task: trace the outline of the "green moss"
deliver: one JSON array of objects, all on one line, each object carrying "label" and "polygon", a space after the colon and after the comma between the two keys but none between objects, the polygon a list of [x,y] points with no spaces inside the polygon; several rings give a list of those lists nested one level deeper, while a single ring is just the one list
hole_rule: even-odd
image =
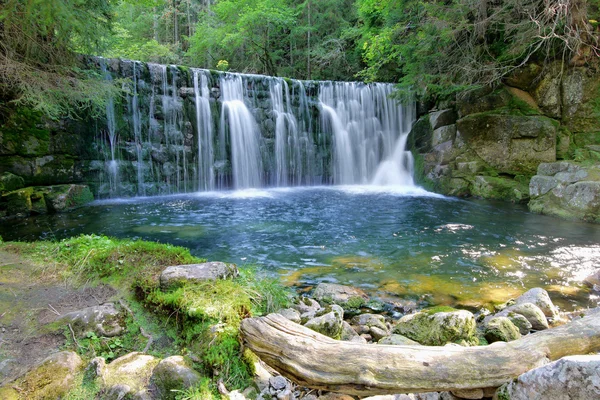
[{"label": "green moss", "polygon": [[35,156],[44,155],[48,153],[50,137],[50,130],[43,128],[42,118],[40,113],[26,107],[17,107],[8,110],[8,116],[2,126],[0,126],[1,138],[0,147],[5,154],[17,154],[27,156]]}]

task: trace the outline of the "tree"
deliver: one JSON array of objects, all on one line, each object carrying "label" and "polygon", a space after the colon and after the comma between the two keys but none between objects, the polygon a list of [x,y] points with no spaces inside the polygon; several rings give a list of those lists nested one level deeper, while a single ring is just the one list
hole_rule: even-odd
[{"label": "tree", "polygon": [[598,1],[574,0],[453,0],[442,1],[410,0],[394,1],[359,0],[359,11],[363,24],[363,59],[368,66],[360,75],[368,80],[399,78],[401,88],[429,98],[443,97],[472,85],[484,85],[497,83],[517,68],[532,60],[544,64],[557,59],[569,61],[574,65],[597,62],[599,54],[598,32],[594,31],[589,21],[591,12],[597,12]]},{"label": "tree", "polygon": [[83,69],[79,57],[80,53],[97,54],[103,46],[104,39],[108,33],[112,17],[112,9],[108,0],[0,0],[0,98],[19,104],[25,104],[53,118],[61,116],[78,116],[82,110],[102,111],[107,93],[111,91],[110,87],[99,79],[99,75]]}]

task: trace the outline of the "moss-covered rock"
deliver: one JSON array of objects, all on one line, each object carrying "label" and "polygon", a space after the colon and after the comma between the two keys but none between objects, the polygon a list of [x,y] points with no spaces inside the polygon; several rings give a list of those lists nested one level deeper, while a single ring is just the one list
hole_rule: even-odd
[{"label": "moss-covered rock", "polygon": [[510,201],[517,203],[525,202],[529,200],[529,189],[526,183],[519,182],[513,179],[502,177],[480,176],[475,176],[472,182],[471,191],[471,195],[483,198]]},{"label": "moss-covered rock", "polygon": [[43,189],[45,197],[47,201],[49,211],[54,212],[61,212],[84,205],[94,200],[94,198],[88,186],[84,185],[74,185],[58,185],[47,187]]},{"label": "moss-covered rock", "polygon": [[75,383],[76,374],[81,370],[83,363],[81,359],[76,353],[68,351],[63,351],[52,355],[45,359],[39,366],[28,373],[22,378],[18,379],[16,384],[21,390],[20,395],[27,399],[35,400],[58,399],[63,398]]},{"label": "moss-covered rock", "polygon": [[450,343],[457,343],[461,344],[474,345],[478,343],[476,336],[476,323],[473,314],[465,310],[456,310],[458,311],[424,312],[420,312],[402,317],[393,329],[393,333],[402,335],[425,345],[440,346]]},{"label": "moss-covered rock", "polygon": [[0,193],[5,192],[9,192],[17,190],[22,188],[25,186],[24,179],[21,177],[16,175],[9,172],[4,172],[0,177]]},{"label": "moss-covered rock", "polygon": [[331,304],[331,303],[339,305],[345,308],[358,308],[365,304],[369,299],[368,295],[362,290],[358,288],[338,284],[324,283],[319,283],[313,293],[313,297],[318,301],[324,303]]},{"label": "moss-covered rock", "polygon": [[558,129],[558,123],[550,118],[539,116],[524,116],[482,113],[469,116],[458,121],[457,127],[465,144],[490,166],[499,172],[513,175],[522,174],[530,176],[534,174],[539,164],[543,162],[552,162],[556,160],[556,140]]},{"label": "moss-covered rock", "polygon": [[155,387],[159,398],[164,399],[175,399],[178,395],[176,391],[182,391],[191,387],[200,382],[201,378],[201,374],[194,370],[189,362],[188,362],[181,356],[172,356],[162,360],[154,367],[150,381]]},{"label": "moss-covered rock", "polygon": [[160,360],[152,356],[137,352],[132,352],[113,361],[109,364],[105,364],[104,359],[98,358],[93,360],[96,371],[99,375],[97,379],[102,391],[103,399],[114,400],[146,392],[149,385],[153,370]]},{"label": "moss-covered rock", "polygon": [[343,329],[343,320],[344,310],[339,306],[334,304],[317,312],[316,316],[307,321],[304,325],[308,328],[327,336],[336,339],[340,339]]},{"label": "moss-covered rock", "polygon": [[486,324],[484,332],[485,339],[490,343],[493,343],[498,341],[502,341],[506,342],[518,339],[522,336],[518,328],[513,324],[509,318],[505,317],[494,317]]}]

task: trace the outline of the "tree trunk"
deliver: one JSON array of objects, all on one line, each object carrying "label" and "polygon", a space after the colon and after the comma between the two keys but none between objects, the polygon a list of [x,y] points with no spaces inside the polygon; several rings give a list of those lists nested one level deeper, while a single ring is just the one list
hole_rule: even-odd
[{"label": "tree trunk", "polygon": [[271,314],[265,317],[242,320],[241,330],[245,345],[270,366],[302,386],[356,395],[365,395],[424,392],[497,387],[534,368],[567,355],[584,354],[600,350],[600,309],[588,316],[563,326],[532,334],[511,342],[498,342],[487,346],[465,347],[398,346],[353,343],[334,340],[290,321],[278,314]]}]

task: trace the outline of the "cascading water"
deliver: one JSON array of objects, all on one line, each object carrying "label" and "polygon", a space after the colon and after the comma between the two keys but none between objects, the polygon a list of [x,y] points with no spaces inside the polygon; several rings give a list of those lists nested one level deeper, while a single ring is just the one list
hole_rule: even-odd
[{"label": "cascading water", "polygon": [[[117,143],[117,134],[115,112],[114,99],[111,95],[108,99],[106,106],[106,115],[108,136],[110,152],[110,160],[107,161],[107,168],[109,180],[109,192],[111,196],[118,196],[119,170],[118,163],[116,159],[115,154]],[[101,59],[100,64],[104,80],[111,81],[113,80],[111,75],[108,71],[104,59]]]},{"label": "cascading water", "polygon": [[[412,163],[405,157],[404,148],[407,139],[401,136],[408,133],[403,131],[406,125],[402,107],[398,106],[390,97],[392,86],[378,83],[369,85],[350,82],[325,82],[320,86],[319,99],[322,112],[322,130],[332,132],[334,140],[334,157],[333,178],[334,184],[375,184],[412,185]],[[396,155],[402,156],[404,160],[395,160]],[[385,165],[380,165],[383,160]]]},{"label": "cascading water", "polygon": [[260,133],[254,117],[244,103],[244,88],[242,77],[237,74],[223,74],[220,79],[220,83],[222,94],[222,108],[220,129],[221,155],[226,154],[225,144],[229,141],[231,150],[231,172],[234,189],[256,188],[262,185],[262,162],[260,150]]},{"label": "cascading water", "polygon": [[213,131],[210,105],[210,92],[208,86],[208,77],[207,71],[197,69],[193,69],[194,89],[195,99],[197,132],[198,138],[198,189],[206,191],[214,190],[215,177],[214,164]]},{"label": "cascading water", "polygon": [[[414,106],[400,106],[390,96],[394,87],[389,84],[369,84],[342,82],[302,81],[256,75],[247,75],[127,61],[114,62],[108,64],[113,75],[132,79],[132,89],[129,96],[128,117],[114,114],[115,106],[107,106],[108,143],[102,147],[113,149],[108,163],[121,168],[116,175],[107,167],[102,182],[111,181],[111,188],[98,194],[102,197],[120,195],[150,195],[213,190],[333,184],[413,185],[411,154],[405,150],[407,135],[415,116]],[[116,126],[126,126],[130,127],[117,133]],[[118,153],[117,148],[128,148],[128,152]]]},{"label": "cascading water", "polygon": [[137,194],[144,197],[146,194],[144,182],[144,165],[142,149],[143,144],[142,133],[142,126],[141,117],[138,99],[138,79],[136,71],[136,62],[133,62],[133,75],[132,79],[133,83],[133,92],[131,100],[132,123],[134,134],[134,143],[137,160],[136,170],[137,172]]}]

